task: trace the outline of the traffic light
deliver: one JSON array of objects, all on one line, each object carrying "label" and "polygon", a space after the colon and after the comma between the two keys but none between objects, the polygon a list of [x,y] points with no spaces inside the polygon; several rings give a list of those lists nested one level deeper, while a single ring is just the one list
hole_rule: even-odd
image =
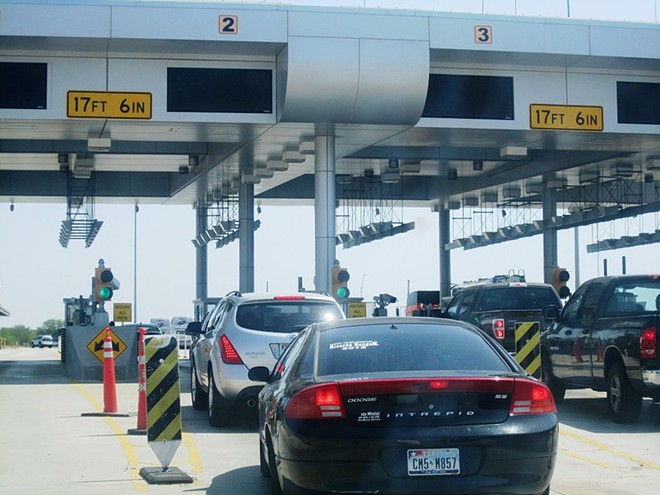
[{"label": "traffic light", "polygon": [[343,302],[347,300],[350,295],[350,291],[347,285],[350,275],[347,269],[339,267],[333,267],[332,278],[332,296],[339,302]]},{"label": "traffic light", "polygon": [[552,284],[561,299],[567,299],[571,294],[571,290],[567,287],[566,283],[570,278],[570,274],[566,269],[562,268],[554,267],[552,274]]},{"label": "traffic light", "polygon": [[104,302],[112,299],[114,286],[113,281],[114,278],[111,269],[106,267],[97,267],[95,271],[94,296],[94,300],[98,302]]}]

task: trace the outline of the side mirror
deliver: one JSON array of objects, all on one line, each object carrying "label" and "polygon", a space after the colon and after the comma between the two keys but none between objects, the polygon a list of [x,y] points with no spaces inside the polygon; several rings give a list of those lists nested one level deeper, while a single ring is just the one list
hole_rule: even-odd
[{"label": "side mirror", "polygon": [[560,316],[560,311],[558,307],[554,305],[551,305],[544,307],[542,311],[543,317],[547,320],[558,320]]},{"label": "side mirror", "polygon": [[256,366],[258,367],[251,368],[248,372],[248,377],[251,381],[260,382],[268,382],[271,374],[270,369],[264,366]]},{"label": "side mirror", "polygon": [[189,322],[186,327],[185,334],[194,336],[199,335],[202,333],[202,323],[197,321],[192,321],[194,322]]}]

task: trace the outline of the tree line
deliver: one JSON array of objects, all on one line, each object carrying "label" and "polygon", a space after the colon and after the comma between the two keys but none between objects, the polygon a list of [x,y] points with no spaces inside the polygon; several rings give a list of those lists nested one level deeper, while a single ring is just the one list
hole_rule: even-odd
[{"label": "tree line", "polygon": [[28,346],[31,340],[38,335],[51,335],[55,340],[58,337],[59,329],[64,327],[64,320],[58,319],[50,319],[43,322],[36,330],[23,325],[18,325],[11,327],[0,328],[0,343],[4,343],[5,346]]}]

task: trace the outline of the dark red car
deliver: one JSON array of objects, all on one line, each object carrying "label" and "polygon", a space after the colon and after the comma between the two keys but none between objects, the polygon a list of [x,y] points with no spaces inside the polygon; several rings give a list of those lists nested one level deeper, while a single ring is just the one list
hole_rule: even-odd
[{"label": "dark red car", "polygon": [[547,386],[526,374],[499,344],[473,325],[456,321],[431,318],[363,318],[310,325],[299,334],[271,370],[261,367],[250,369],[250,379],[268,382],[259,396],[260,465],[262,474],[271,477],[273,494],[306,492],[319,493],[439,494],[548,494],[557,454],[558,426],[555,403]]}]

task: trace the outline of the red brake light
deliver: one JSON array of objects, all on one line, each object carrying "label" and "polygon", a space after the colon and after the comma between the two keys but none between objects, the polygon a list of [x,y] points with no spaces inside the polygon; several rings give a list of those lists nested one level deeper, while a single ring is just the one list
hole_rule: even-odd
[{"label": "red brake light", "polygon": [[299,300],[303,300],[306,298],[303,296],[277,296],[273,297],[273,300],[282,301]]},{"label": "red brake light", "polygon": [[337,383],[330,383],[310,387],[302,390],[295,395],[286,407],[285,416],[289,419],[346,419],[346,414],[343,406],[341,394]]},{"label": "red brake light", "polygon": [[492,325],[494,336],[498,339],[503,340],[505,336],[505,323],[504,319],[494,319]]},{"label": "red brake light", "polygon": [[642,359],[655,359],[657,355],[657,336],[655,327],[650,327],[643,330],[640,337],[640,351]]},{"label": "red brake light", "polygon": [[221,359],[224,363],[231,364],[243,364],[243,362],[233,345],[227,337],[223,334],[220,338]]},{"label": "red brake light", "polygon": [[534,381],[529,379],[516,379],[513,392],[510,409],[510,415],[556,413],[556,405],[552,393],[543,383]]}]

